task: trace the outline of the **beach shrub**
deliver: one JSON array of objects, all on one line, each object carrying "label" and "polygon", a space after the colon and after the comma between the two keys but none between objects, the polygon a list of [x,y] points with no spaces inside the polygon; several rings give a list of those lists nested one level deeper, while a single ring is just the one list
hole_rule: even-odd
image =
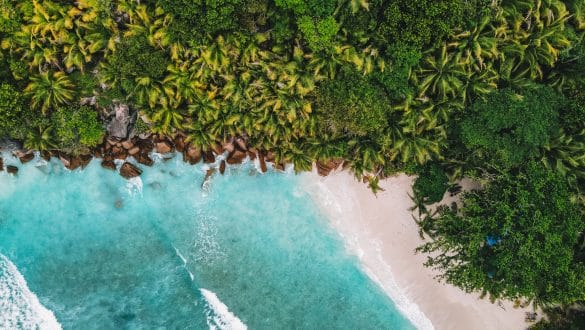
[{"label": "beach shrub", "polygon": [[575,251],[579,236],[585,229],[582,210],[574,200],[566,179],[562,174],[547,169],[539,163],[530,162],[517,171],[508,171],[497,174],[482,190],[468,192],[463,195],[462,205],[458,211],[443,205],[438,216],[424,218],[422,226],[433,239],[418,248],[419,252],[431,253],[425,265],[441,271],[440,278],[467,291],[483,291],[495,299],[525,299],[538,305],[558,303],[568,303],[580,298],[585,294],[585,261],[575,259]]},{"label": "beach shrub", "polygon": [[444,194],[449,186],[448,178],[443,169],[439,165],[432,163],[428,163],[427,165],[421,168],[418,172],[418,176],[413,185],[413,191],[415,195],[415,199],[425,204],[431,204],[439,202],[442,200]]}]

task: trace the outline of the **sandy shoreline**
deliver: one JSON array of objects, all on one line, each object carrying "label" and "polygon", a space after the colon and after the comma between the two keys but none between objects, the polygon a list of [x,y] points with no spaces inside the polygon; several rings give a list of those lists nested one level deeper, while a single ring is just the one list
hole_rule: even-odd
[{"label": "sandy shoreline", "polygon": [[453,286],[441,283],[433,278],[436,274],[433,270],[424,267],[425,255],[414,254],[415,249],[422,241],[418,233],[418,228],[409,209],[413,205],[408,195],[411,190],[412,178],[402,175],[381,181],[380,185],[385,191],[379,192],[376,199],[366,185],[356,180],[348,171],[334,172],[326,177],[320,177],[315,173],[304,175],[306,188],[331,220],[331,224],[345,239],[351,252],[357,255],[369,276],[378,282],[396,303],[398,308],[420,329],[525,329],[529,324],[524,322],[524,313],[529,310],[514,309],[511,303],[504,303],[502,307],[480,298],[478,294],[468,294]]}]

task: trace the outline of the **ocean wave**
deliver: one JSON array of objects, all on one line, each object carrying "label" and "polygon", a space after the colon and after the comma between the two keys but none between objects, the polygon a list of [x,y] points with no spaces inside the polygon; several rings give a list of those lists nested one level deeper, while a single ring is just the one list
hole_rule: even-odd
[{"label": "ocean wave", "polygon": [[210,329],[231,330],[243,330],[248,328],[239,318],[229,311],[228,307],[224,303],[220,301],[216,294],[208,290],[202,288],[200,290],[208,306],[207,317],[207,322],[210,328]]},{"label": "ocean wave", "polygon": [[56,330],[62,328],[53,313],[42,305],[35,294],[30,291],[25,280],[16,267],[8,258],[0,253],[0,324],[2,328],[13,329],[39,329]]}]

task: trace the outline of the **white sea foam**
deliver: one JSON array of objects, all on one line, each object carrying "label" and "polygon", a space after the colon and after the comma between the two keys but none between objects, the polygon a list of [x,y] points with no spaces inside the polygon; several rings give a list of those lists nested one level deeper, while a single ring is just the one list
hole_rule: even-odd
[{"label": "white sea foam", "polygon": [[[393,271],[390,266],[385,262],[380,249],[380,241],[372,240],[368,232],[361,231],[352,231],[357,234],[351,236],[347,236],[340,230],[344,225],[346,219],[345,215],[350,213],[347,208],[351,209],[352,205],[352,197],[346,193],[336,194],[332,193],[324,183],[312,181],[308,183],[309,192],[318,202],[323,207],[329,210],[332,223],[344,240],[348,250],[359,258],[362,269],[375,283],[379,285],[395,304],[401,312],[417,329],[428,330],[434,329],[433,324],[421,310],[419,306],[407,297],[403,288],[399,287],[393,276]],[[375,245],[376,257],[375,267],[378,269],[374,270],[367,266],[364,261],[365,253],[363,246],[360,242],[368,242],[368,245]]]},{"label": "white sea foam", "polygon": [[44,307],[39,301],[36,295],[30,291],[25,280],[16,267],[8,258],[0,253],[0,328],[7,329],[44,329],[53,330],[62,328],[52,312]]},{"label": "white sea foam", "polygon": [[201,288],[200,290],[208,306],[207,317],[207,322],[210,328],[210,329],[231,330],[240,330],[247,329],[247,327],[239,318],[229,311],[228,307],[224,303],[220,301],[216,294],[208,290]]},{"label": "white sea foam", "polygon": [[135,177],[127,180],[126,184],[126,188],[129,194],[132,195],[138,194],[142,194],[143,188],[143,183],[140,177]]}]

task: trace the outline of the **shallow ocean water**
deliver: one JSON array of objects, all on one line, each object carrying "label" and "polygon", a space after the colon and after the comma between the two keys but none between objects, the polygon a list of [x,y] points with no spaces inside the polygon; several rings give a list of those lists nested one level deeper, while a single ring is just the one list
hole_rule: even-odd
[{"label": "shallow ocean water", "polygon": [[348,255],[340,236],[328,226],[327,220],[304,189],[298,176],[273,172],[259,174],[252,163],[229,168],[224,176],[215,175],[203,185],[206,167],[187,165],[178,157],[168,160],[160,160],[151,168],[145,168],[141,178],[127,181],[114,172],[102,169],[95,159],[85,170],[67,171],[56,161],[49,163],[36,159],[26,166],[4,153],[5,164],[18,164],[20,171],[16,177],[0,171],[0,327],[28,328],[28,324],[37,323],[46,328],[57,326],[51,314],[64,329],[130,329],[159,328],[178,329],[235,328],[266,329],[285,328],[322,329],[409,329],[413,327],[380,288],[363,273],[356,257]]}]

